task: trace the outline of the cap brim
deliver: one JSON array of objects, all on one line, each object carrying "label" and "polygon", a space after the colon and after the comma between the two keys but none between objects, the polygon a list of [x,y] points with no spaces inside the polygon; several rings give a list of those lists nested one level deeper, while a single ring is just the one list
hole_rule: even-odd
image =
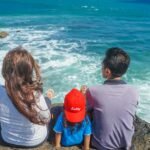
[{"label": "cap brim", "polygon": [[65,112],[65,116],[67,120],[68,121],[73,123],[77,123],[83,121],[85,117],[85,109],[82,110],[82,111],[74,113],[75,112],[71,112],[66,110],[63,112]]}]

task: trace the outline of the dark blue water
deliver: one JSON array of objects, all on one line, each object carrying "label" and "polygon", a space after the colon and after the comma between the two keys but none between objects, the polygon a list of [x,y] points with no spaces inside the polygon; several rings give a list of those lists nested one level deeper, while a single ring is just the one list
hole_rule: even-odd
[{"label": "dark blue water", "polygon": [[[150,121],[150,111],[149,107],[150,103],[150,68],[149,70],[150,62],[150,43],[149,45],[150,37],[150,0],[76,0],[78,1],[70,0],[21,0],[0,0],[0,30],[9,31],[9,36],[4,39],[0,39],[0,55],[1,53],[0,61],[1,63],[7,51],[19,45],[22,45],[29,50],[40,64],[41,66],[45,92],[50,87],[56,91],[56,97],[53,103],[63,101],[64,94],[70,89],[74,87],[80,87],[81,84],[86,84],[89,86],[95,84],[101,84],[104,80],[101,76],[100,69],[105,50],[110,47],[118,46],[126,50],[131,55],[131,64],[127,74],[123,78],[138,89],[141,97],[138,109],[138,114],[143,118]],[[1,82],[3,82],[2,76],[0,76]]]}]

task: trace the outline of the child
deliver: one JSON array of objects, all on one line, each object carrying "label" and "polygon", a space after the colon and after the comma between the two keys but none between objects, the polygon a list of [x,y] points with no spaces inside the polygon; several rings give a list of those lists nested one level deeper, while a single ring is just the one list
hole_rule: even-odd
[{"label": "child", "polygon": [[[56,134],[55,137],[55,144],[56,148],[58,148],[62,146],[60,145],[67,146],[79,145],[82,144],[84,142],[83,150],[88,150],[89,148],[90,143],[91,127],[91,123],[88,117],[87,115],[86,117],[86,102],[84,94],[80,91],[76,89],[72,89],[65,97],[64,104],[64,111],[59,116],[54,127],[54,130]],[[84,85],[83,90],[84,92],[86,87]]]},{"label": "child", "polygon": [[134,119],[138,101],[138,95],[136,90],[131,86],[127,85],[125,81],[121,80],[121,78],[128,68],[130,62],[130,58],[126,52],[119,48],[111,48],[107,50],[106,55],[102,63],[102,71],[103,77],[107,79],[104,83],[104,85],[99,85],[93,86],[88,89],[86,94],[87,100],[87,107],[88,111],[94,112],[92,116],[93,116],[93,133],[92,144],[96,149],[107,150],[127,150],[131,146],[131,142],[134,131],[133,121]]}]

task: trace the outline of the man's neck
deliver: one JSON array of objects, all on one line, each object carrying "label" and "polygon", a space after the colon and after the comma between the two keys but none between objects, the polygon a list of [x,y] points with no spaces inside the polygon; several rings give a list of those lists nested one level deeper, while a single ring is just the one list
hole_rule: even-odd
[{"label": "man's neck", "polygon": [[117,77],[115,78],[107,78],[107,80],[121,80],[121,77]]},{"label": "man's neck", "polygon": [[113,78],[107,78],[104,82],[104,84],[116,85],[121,84],[126,84],[126,82],[124,81],[119,77],[115,78],[111,79]]}]

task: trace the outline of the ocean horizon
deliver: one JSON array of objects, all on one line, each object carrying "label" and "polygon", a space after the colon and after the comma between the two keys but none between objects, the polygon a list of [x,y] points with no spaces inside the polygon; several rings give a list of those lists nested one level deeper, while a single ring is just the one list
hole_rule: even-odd
[{"label": "ocean horizon", "polygon": [[[106,50],[111,47],[118,47],[122,48],[128,52],[131,58],[131,64],[127,73],[123,76],[123,80],[136,87],[140,94],[140,98],[137,113],[141,118],[149,122],[150,122],[150,60],[150,43],[149,45],[150,37],[150,0],[80,0],[76,1],[72,0],[44,0],[0,0],[0,31],[5,31],[9,33],[9,36],[3,39],[0,39],[0,71],[2,67],[2,62],[4,57],[8,51],[20,45],[29,50],[40,65],[43,79],[44,94],[48,88],[54,88],[56,95],[52,102],[54,103],[63,102],[64,96],[69,90],[75,87],[80,88],[81,85],[85,84],[88,86],[99,84],[103,84],[104,80],[101,75],[101,61],[102,61]],[[5,84],[1,74],[0,73],[0,84]]]}]

